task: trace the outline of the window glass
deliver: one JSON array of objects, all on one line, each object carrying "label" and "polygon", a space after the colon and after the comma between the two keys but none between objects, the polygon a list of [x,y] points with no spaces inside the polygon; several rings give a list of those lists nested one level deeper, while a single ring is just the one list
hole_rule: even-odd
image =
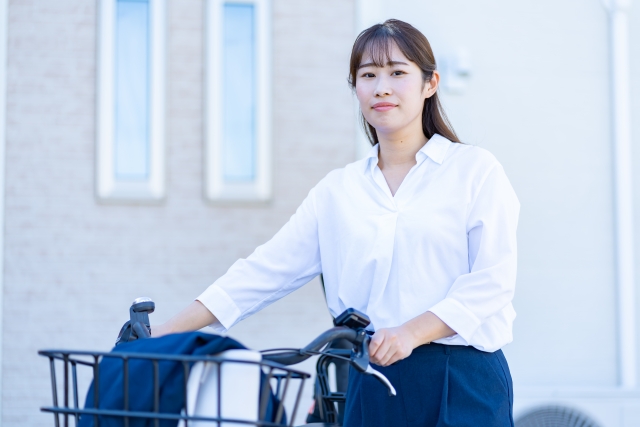
[{"label": "window glass", "polygon": [[115,120],[114,163],[116,180],[143,180],[148,178],[149,170],[149,0],[118,0],[116,6],[115,43]]},{"label": "window glass", "polygon": [[251,4],[225,3],[223,10],[223,86],[222,118],[223,128],[223,145],[222,150],[223,156],[224,180],[234,182],[253,181],[255,177],[255,137],[256,86],[255,79],[255,33],[254,29],[255,7]]}]

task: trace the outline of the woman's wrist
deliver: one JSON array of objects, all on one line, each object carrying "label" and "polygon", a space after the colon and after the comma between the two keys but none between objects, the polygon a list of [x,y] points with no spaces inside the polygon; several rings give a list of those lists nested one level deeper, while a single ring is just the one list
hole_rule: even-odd
[{"label": "woman's wrist", "polygon": [[163,324],[156,325],[151,327],[151,337],[154,338],[159,337],[173,333],[172,332],[170,327],[167,323],[163,323]]},{"label": "woman's wrist", "polygon": [[400,326],[403,333],[408,339],[411,345],[411,348],[414,349],[425,343],[424,343],[414,325],[410,320]]},{"label": "woman's wrist", "polygon": [[413,342],[414,348],[448,336],[455,335],[455,332],[439,318],[433,313],[428,311],[406,322],[402,326],[407,332],[410,335]]}]

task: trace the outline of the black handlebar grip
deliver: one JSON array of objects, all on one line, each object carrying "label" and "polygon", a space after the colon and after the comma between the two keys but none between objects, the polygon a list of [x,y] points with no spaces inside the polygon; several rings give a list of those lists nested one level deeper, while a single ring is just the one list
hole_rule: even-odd
[{"label": "black handlebar grip", "polygon": [[149,318],[149,314],[155,311],[155,303],[149,297],[139,297],[134,300],[130,308],[130,320],[125,323],[122,328],[116,342],[116,346],[123,343],[133,341],[139,338],[149,338],[151,335],[151,331]]},{"label": "black handlebar grip", "polygon": [[155,310],[155,304],[150,298],[146,297],[135,298],[130,308],[130,320],[132,325],[138,322],[142,323],[150,330],[149,314]]},{"label": "black handlebar grip", "polygon": [[140,322],[137,322],[132,325],[132,328],[138,338],[149,338],[151,337],[150,332],[147,328],[146,325],[141,324]]}]

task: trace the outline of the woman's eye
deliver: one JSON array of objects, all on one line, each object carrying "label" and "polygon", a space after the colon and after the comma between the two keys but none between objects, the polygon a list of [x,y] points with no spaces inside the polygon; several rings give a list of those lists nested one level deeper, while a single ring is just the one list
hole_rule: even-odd
[{"label": "woman's eye", "polygon": [[405,72],[400,70],[397,70],[392,73],[394,75],[399,75],[406,74]]},{"label": "woman's eye", "polygon": [[374,77],[376,76],[372,73],[365,73],[361,76],[364,77]]}]

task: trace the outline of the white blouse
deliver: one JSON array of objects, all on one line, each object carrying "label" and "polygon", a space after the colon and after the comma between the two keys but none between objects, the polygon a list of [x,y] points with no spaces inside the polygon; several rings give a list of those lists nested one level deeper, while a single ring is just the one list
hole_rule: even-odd
[{"label": "white blouse", "polygon": [[436,133],[416,155],[416,162],[393,197],[378,164],[378,146],[373,147],[366,158],[331,172],[314,187],[293,216],[271,240],[260,246],[248,258],[236,261],[225,274],[203,292],[198,298],[220,321],[212,327],[221,332],[300,287],[323,272],[328,307],[334,317],[351,306],[365,313],[372,319],[371,329],[394,327],[430,310],[458,334],[435,342],[444,344],[472,346],[491,353],[512,341],[512,324],[516,314],[512,306],[516,277],[516,231],[519,212],[519,203],[502,167],[492,154],[482,148],[451,142]]}]

